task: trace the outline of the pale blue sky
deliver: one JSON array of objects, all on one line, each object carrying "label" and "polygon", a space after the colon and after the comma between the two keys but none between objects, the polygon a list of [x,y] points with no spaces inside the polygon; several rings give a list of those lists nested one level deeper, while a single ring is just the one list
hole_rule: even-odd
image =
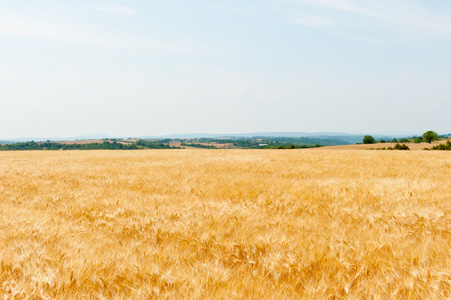
[{"label": "pale blue sky", "polygon": [[52,137],[104,133],[119,136],[137,136],[179,133],[234,133],[264,131],[281,131],[373,133],[396,131],[419,133],[430,130],[448,134],[451,128],[451,0],[410,1],[402,0],[307,0],[175,1],[131,0],[127,1],[75,0],[0,0],[0,139],[19,137]]}]

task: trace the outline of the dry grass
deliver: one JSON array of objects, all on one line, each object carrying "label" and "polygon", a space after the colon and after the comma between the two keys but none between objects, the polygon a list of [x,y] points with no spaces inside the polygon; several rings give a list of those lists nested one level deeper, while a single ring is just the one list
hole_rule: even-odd
[{"label": "dry grass", "polygon": [[451,297],[451,155],[447,152],[287,150],[192,150],[156,151],[0,152],[0,294],[6,299],[150,299],[155,298],[186,299],[443,299]]}]

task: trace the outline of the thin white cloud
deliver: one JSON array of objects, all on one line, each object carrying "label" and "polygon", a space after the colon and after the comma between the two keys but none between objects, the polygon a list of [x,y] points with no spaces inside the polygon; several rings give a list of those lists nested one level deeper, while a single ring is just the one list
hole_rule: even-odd
[{"label": "thin white cloud", "polygon": [[81,28],[69,21],[65,22],[45,20],[43,18],[13,13],[7,14],[0,13],[0,39],[3,37],[11,37],[35,40],[38,41],[47,41],[98,46],[144,49],[156,53],[195,54],[215,53],[218,55],[224,55],[224,50],[216,48],[197,40],[192,40],[185,37],[169,37],[151,38],[130,32],[121,32],[105,30],[87,22],[85,27]]},{"label": "thin white cloud", "polygon": [[8,36],[26,38],[31,39],[53,41],[73,43],[99,45],[114,45],[115,42],[104,37],[70,27],[65,24],[58,24],[44,21],[24,16],[17,16],[0,14],[0,36]]},{"label": "thin white cloud", "polygon": [[[424,7],[414,6],[410,1],[393,1],[384,0],[375,2],[373,1],[327,0],[281,0],[286,3],[292,3],[300,5],[307,5],[314,7],[352,14],[358,16],[367,17],[391,25],[391,30],[398,31],[409,34],[421,33],[441,38],[451,39],[451,15],[444,15],[440,12],[429,11]],[[315,20],[320,20],[314,16],[311,22],[296,22],[301,25],[309,24],[315,25]],[[338,16],[336,23],[339,23]],[[345,22],[350,22],[347,18]],[[317,23],[321,26],[321,21]]]},{"label": "thin white cloud", "polygon": [[339,0],[289,0],[289,2],[307,3],[313,5],[319,6],[327,8],[347,12],[362,15],[376,17],[380,17],[378,12],[370,9],[352,4],[347,1]]},{"label": "thin white cloud", "polygon": [[378,46],[384,46],[388,45],[388,42],[385,40],[379,38],[375,38],[367,36],[355,36],[354,39],[362,41],[366,43],[371,44]]},{"label": "thin white cloud", "polygon": [[325,28],[330,26],[334,23],[331,19],[320,16],[304,16],[306,17],[294,18],[289,21],[289,22],[293,24],[304,25],[302,26],[312,27],[316,27]]},{"label": "thin white cloud", "polygon": [[249,82],[245,82],[241,84],[235,88],[234,87],[234,91],[241,95],[245,93],[248,88],[250,87],[251,83]]},{"label": "thin white cloud", "polygon": [[94,7],[93,9],[97,11],[113,14],[133,15],[134,15],[137,13],[136,9],[127,6],[119,5],[108,5],[104,6]]}]

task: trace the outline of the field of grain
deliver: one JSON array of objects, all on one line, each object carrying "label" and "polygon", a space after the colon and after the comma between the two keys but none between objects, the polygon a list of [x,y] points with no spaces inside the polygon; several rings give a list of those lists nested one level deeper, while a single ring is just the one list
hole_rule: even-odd
[{"label": "field of grain", "polygon": [[445,299],[451,297],[451,158],[450,152],[433,151],[245,150],[145,150],[139,151],[84,151],[0,152],[0,294],[5,299],[352,299]]}]

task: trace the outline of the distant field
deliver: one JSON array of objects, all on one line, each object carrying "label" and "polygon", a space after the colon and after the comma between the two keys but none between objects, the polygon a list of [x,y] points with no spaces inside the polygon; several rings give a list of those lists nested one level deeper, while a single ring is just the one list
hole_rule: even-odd
[{"label": "distant field", "polygon": [[451,153],[438,151],[347,151],[323,150],[221,150],[63,151],[0,152],[0,295],[7,299],[317,299],[444,299],[451,297]]},{"label": "distant field", "polygon": [[[235,146],[231,143],[196,143],[198,144],[206,146],[213,146],[217,148],[232,148]],[[192,147],[186,146],[181,146],[181,142],[179,141],[171,141],[170,143],[169,141],[169,145],[175,147],[183,147],[187,149],[201,149],[199,148]]]},{"label": "distant field", "polygon": [[[356,144],[352,145],[334,146],[322,147],[321,150],[364,150],[374,148],[372,149],[393,147],[397,144],[395,143],[378,143],[374,144]],[[446,139],[441,141],[435,141],[430,144],[428,143],[399,143],[401,144],[405,144],[411,149],[409,150],[415,151],[424,150],[422,149],[427,148],[429,149],[441,143],[446,143]]]}]

